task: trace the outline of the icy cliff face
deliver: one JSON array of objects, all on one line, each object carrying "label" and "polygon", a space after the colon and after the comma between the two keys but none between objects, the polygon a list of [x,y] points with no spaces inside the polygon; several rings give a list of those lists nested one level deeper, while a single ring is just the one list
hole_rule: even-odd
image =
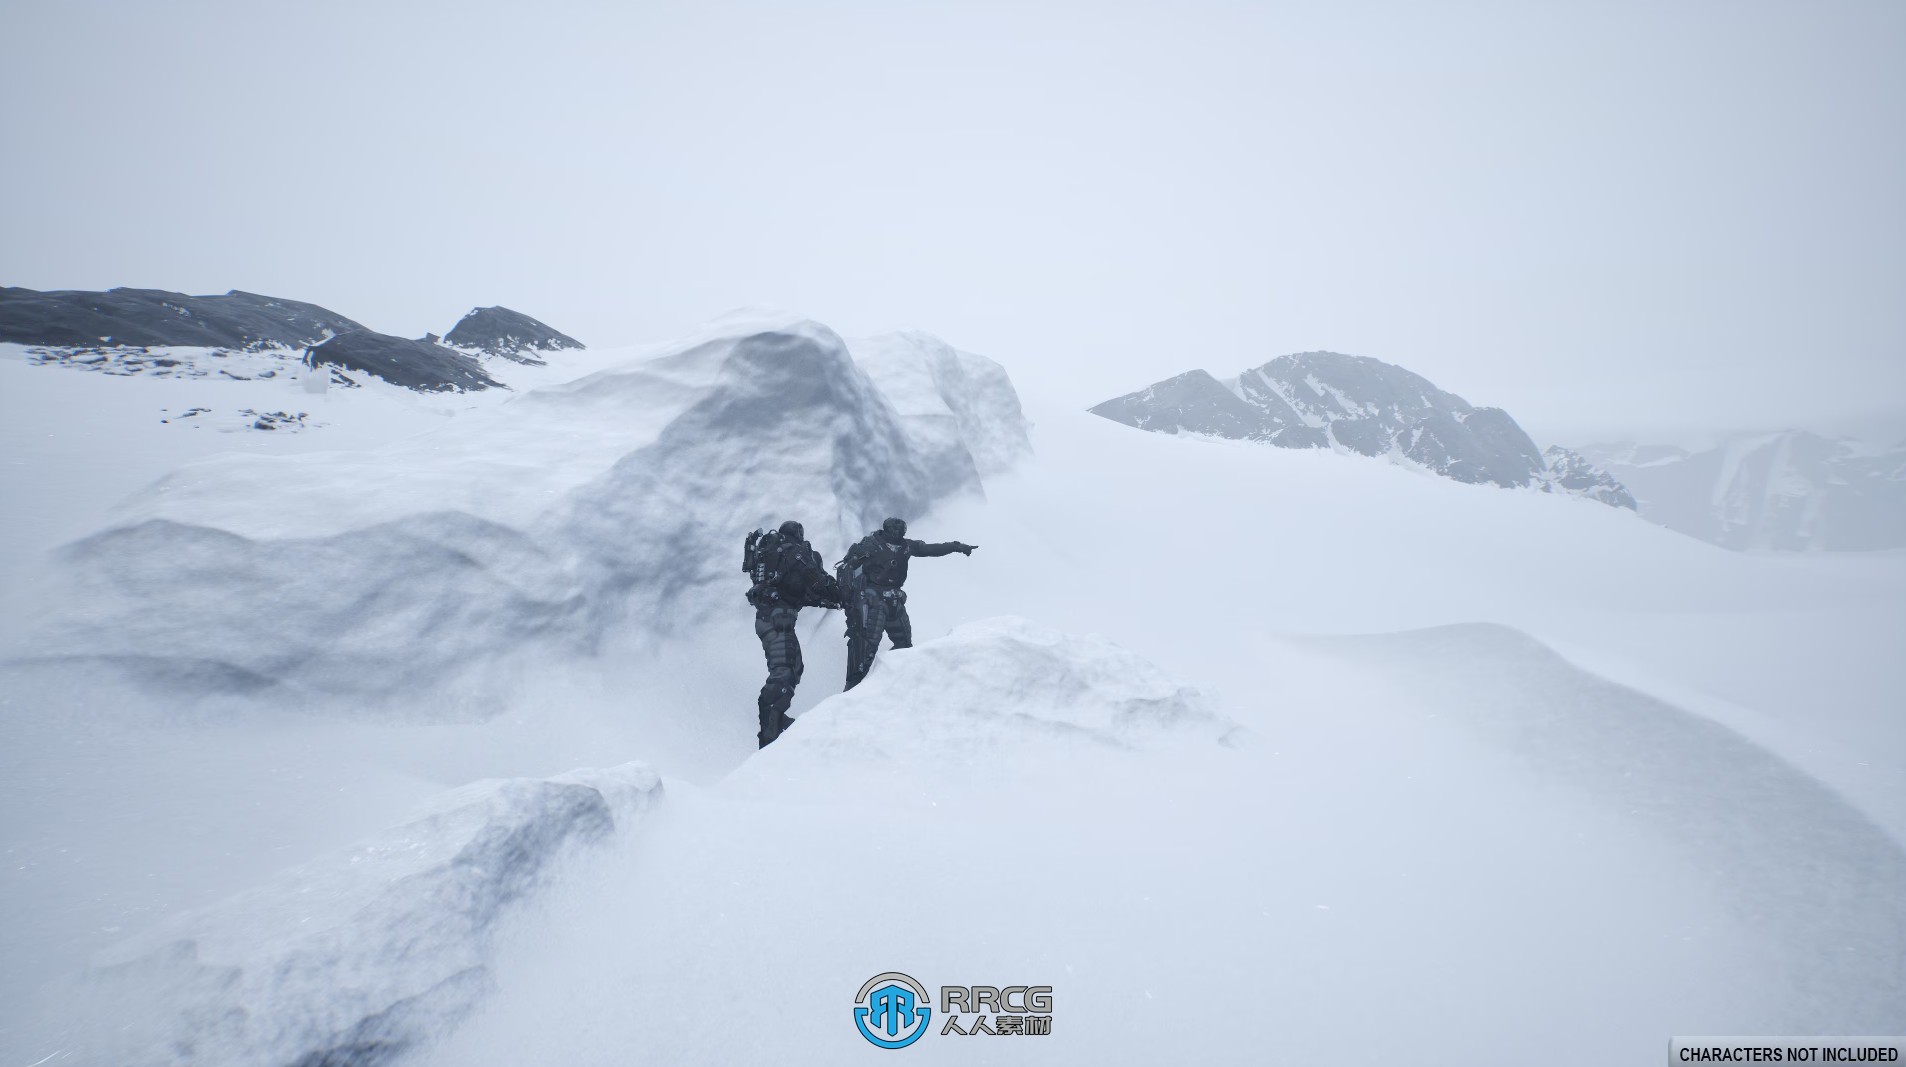
[{"label": "icy cliff face", "polygon": [[822,553],[836,553],[889,515],[913,518],[947,495],[979,491],[981,465],[992,471],[1029,449],[1011,385],[996,365],[918,340],[882,346],[880,379],[894,386],[903,415],[828,327],[801,319],[728,325],[665,353],[526,394],[422,436],[369,452],[217,457],[168,476],[127,508],[127,522],[69,546],[60,559],[65,592],[29,650],[37,658],[107,665],[176,695],[387,700],[428,690],[456,715],[486,715],[509,664],[549,653],[588,654],[606,630],[629,625],[655,634],[678,633],[735,604],[739,543],[745,531],[799,517]]},{"label": "icy cliff face", "polygon": [[1853,441],[1828,439],[1802,430],[1737,438],[1702,452],[1627,442],[1582,446],[1578,451],[1614,474],[1635,493],[1641,517],[1693,536],[1736,550],[1873,550],[1906,546],[1906,442],[1876,450]]},{"label": "icy cliff face", "polygon": [[[1261,441],[1288,448],[1333,448],[1373,457],[1390,457],[1458,481],[1506,487],[1552,486],[1569,492],[1570,480],[1551,480],[1548,460],[1514,420],[1500,408],[1476,407],[1408,370],[1375,359],[1329,352],[1309,352],[1282,356],[1223,383],[1199,369],[1092,407],[1095,414],[1142,429],[1172,433],[1185,432]],[[1608,493],[1588,493],[1596,499],[1618,504]]]},{"label": "icy cliff face", "polygon": [[103,1062],[219,1067],[252,1064],[383,1063],[454,1026],[489,989],[493,935],[511,907],[546,881],[555,865],[581,847],[630,829],[661,796],[661,782],[647,766],[631,764],[611,769],[579,771],[555,778],[482,781],[446,793],[409,821],[336,854],[306,862],[219,904],[183,915],[103,955],[80,990],[97,997],[98,1028],[78,1037]]}]

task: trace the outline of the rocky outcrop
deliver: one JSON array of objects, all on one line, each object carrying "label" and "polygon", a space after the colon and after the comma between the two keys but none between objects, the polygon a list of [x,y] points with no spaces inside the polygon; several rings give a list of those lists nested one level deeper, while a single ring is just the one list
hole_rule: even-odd
[{"label": "rocky outcrop", "polygon": [[1636,501],[1627,488],[1606,471],[1598,467],[1579,453],[1561,446],[1551,446],[1543,452],[1548,465],[1548,479],[1543,489],[1586,497],[1613,506],[1636,510]]},{"label": "rocky outcrop", "polygon": [[317,305],[234,290],[223,295],[195,296],[160,290],[117,288],[104,292],[38,290],[0,287],[0,342],[63,347],[130,346],[176,346],[253,349],[273,346],[295,348],[319,343],[335,335],[366,329],[360,324]]},{"label": "rocky outcrop", "polygon": [[360,329],[334,337],[308,349],[303,360],[309,367],[332,366],[347,372],[367,373],[392,384],[424,392],[470,391],[500,386],[474,357],[430,341],[407,339]]},{"label": "rocky outcrop", "polygon": [[532,364],[545,363],[537,354],[568,349],[583,349],[585,345],[529,316],[505,307],[493,306],[474,309],[460,320],[442,339],[445,344]]}]

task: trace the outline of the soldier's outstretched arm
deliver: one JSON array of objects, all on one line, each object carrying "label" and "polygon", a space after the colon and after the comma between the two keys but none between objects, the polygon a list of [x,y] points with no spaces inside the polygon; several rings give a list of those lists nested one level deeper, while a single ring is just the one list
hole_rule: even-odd
[{"label": "soldier's outstretched arm", "polygon": [[908,541],[910,555],[921,557],[934,557],[957,553],[968,555],[977,547],[958,542],[935,543],[931,544],[917,541]]}]

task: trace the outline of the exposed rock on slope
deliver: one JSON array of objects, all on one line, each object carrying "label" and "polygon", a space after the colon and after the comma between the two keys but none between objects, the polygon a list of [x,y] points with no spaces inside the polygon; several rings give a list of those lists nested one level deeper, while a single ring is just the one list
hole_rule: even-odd
[{"label": "exposed rock on slope", "polygon": [[342,370],[368,373],[390,383],[423,392],[468,391],[500,386],[474,357],[430,341],[406,339],[363,329],[334,337],[307,350],[304,361],[307,366],[335,366]]},{"label": "exposed rock on slope", "polygon": [[1543,488],[1590,498],[1614,506],[1635,510],[1637,506],[1634,498],[1626,488],[1612,476],[1576,452],[1561,446],[1551,446],[1543,453],[1548,465],[1549,480]]},{"label": "exposed rock on slope", "polygon": [[[1554,485],[1564,489],[1590,475],[1573,470],[1566,479],[1551,479],[1548,461],[1519,425],[1501,408],[1476,407],[1407,370],[1375,359],[1329,352],[1311,352],[1282,356],[1223,383],[1199,369],[1092,407],[1095,414],[1142,429],[1171,433],[1186,432],[1265,442],[1291,448],[1331,447],[1368,456],[1390,456],[1458,481],[1512,487]],[[1594,498],[1612,502],[1605,491]]]},{"label": "exposed rock on slope", "polygon": [[443,338],[444,343],[533,364],[544,363],[535,353],[584,348],[580,342],[524,314],[499,306],[474,309],[460,320]]},{"label": "exposed rock on slope", "polygon": [[118,288],[103,292],[38,290],[0,287],[0,342],[55,346],[182,346],[254,349],[268,346],[297,347],[319,343],[334,335],[363,330],[363,325],[316,305],[238,291],[212,296],[194,296],[159,290]]}]

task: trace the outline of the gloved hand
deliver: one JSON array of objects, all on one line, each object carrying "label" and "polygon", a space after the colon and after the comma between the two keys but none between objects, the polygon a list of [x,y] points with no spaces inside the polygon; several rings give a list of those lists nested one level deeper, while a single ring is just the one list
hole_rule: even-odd
[{"label": "gloved hand", "polygon": [[977,547],[976,545],[969,545],[959,542],[957,550],[962,554],[969,557]]}]

